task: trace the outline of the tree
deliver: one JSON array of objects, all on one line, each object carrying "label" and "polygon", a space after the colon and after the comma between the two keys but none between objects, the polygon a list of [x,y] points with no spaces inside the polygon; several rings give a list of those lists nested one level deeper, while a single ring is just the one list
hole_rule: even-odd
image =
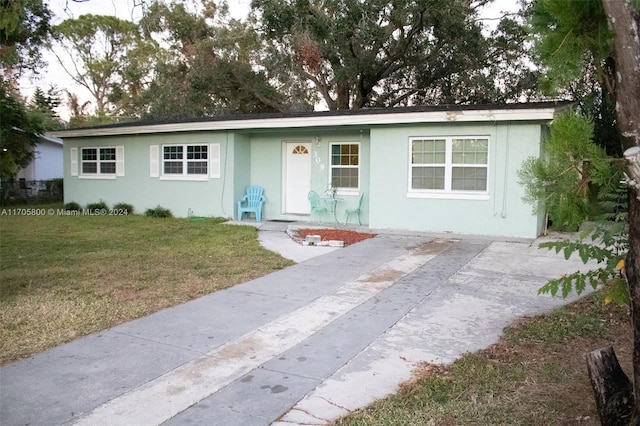
[{"label": "tree", "polygon": [[595,142],[606,148],[609,155],[620,156],[623,150],[615,122],[615,70],[611,55],[611,45],[612,33],[607,24],[605,14],[600,0],[575,1],[571,0],[537,0],[532,3],[526,12],[529,25],[529,30],[534,40],[533,59],[542,70],[539,80],[540,90],[551,97],[564,97],[575,101],[580,111],[592,119],[595,125]]},{"label": "tree", "polygon": [[[224,2],[221,7],[210,1],[203,2],[200,10],[190,10],[182,0],[169,4],[154,2],[148,5],[144,16],[140,23],[146,35],[162,39],[162,44],[168,46],[168,51],[156,64],[154,80],[145,94],[143,103],[147,106],[146,117],[159,118],[180,118],[227,113],[272,112],[290,110],[290,105],[269,77],[265,68],[259,64],[261,42],[255,30],[249,24],[228,18]],[[169,91],[168,86],[175,89]]]},{"label": "tree", "polygon": [[626,257],[624,268],[629,287],[631,314],[634,337],[633,359],[634,371],[634,390],[636,405],[634,415],[635,422],[640,423],[640,118],[640,2],[628,0],[612,1],[603,0],[603,6],[610,26],[613,32],[613,58],[617,77],[615,81],[616,106],[618,126],[627,150],[624,154],[628,161],[628,174],[627,185],[629,189],[629,251]]},{"label": "tree", "polygon": [[616,122],[627,161],[628,213],[629,226],[628,237],[628,251],[626,255],[623,270],[627,280],[633,332],[633,386],[635,398],[635,407],[631,424],[640,423],[640,184],[640,106],[640,73],[638,69],[640,62],[640,3],[636,0],[586,0],[578,3],[565,0],[537,0],[533,7],[545,12],[546,23],[540,26],[539,46],[549,42],[548,48],[541,49],[541,56],[548,68],[548,74],[553,85],[562,86],[580,74],[580,67],[588,72],[593,70],[604,91],[613,97],[616,108]]},{"label": "tree", "polygon": [[[499,60],[516,57],[507,51],[516,48],[522,58],[523,43],[517,43],[515,21],[505,22],[497,33],[505,36],[494,43],[483,35],[481,25],[477,17],[477,8],[489,1],[443,0],[362,1],[350,0],[252,0],[252,7],[255,14],[260,17],[261,29],[266,39],[270,41],[269,61],[289,64],[301,86],[312,85],[330,109],[355,109],[370,106],[392,106],[425,103],[467,103],[497,100],[502,94],[496,84]],[[511,87],[518,88],[519,84],[509,81]],[[528,75],[520,73],[521,78],[526,79]]]},{"label": "tree", "polygon": [[33,148],[37,142],[37,134],[43,132],[43,127],[37,117],[27,111],[24,102],[14,86],[15,82],[12,78],[20,75],[23,70],[29,69],[35,71],[41,61],[40,48],[48,36],[50,27],[49,22],[51,14],[46,4],[39,0],[0,1],[0,168],[0,181],[12,180],[19,169],[29,164],[33,157]]},{"label": "tree", "polygon": [[569,111],[555,118],[551,125],[549,138],[544,141],[544,157],[530,157],[518,172],[520,183],[525,189],[525,200],[537,210],[539,203],[543,202],[551,223],[551,228],[555,230],[575,232],[585,220],[594,218],[597,213],[597,191],[608,192],[615,191],[620,175],[615,169],[604,149],[593,143],[594,126],[593,122],[574,111]]},{"label": "tree", "polygon": [[147,74],[148,66],[147,57],[149,50],[155,51],[154,42],[142,38],[137,26],[132,22],[120,19],[113,16],[91,15],[83,15],[76,19],[68,19],[53,28],[57,50],[64,52],[68,62],[56,53],[58,59],[68,75],[76,82],[87,89],[95,101],[96,115],[116,115],[121,111],[116,101],[123,98],[122,93],[112,96],[115,90],[132,93],[139,90]]},{"label": "tree", "polygon": [[33,160],[33,149],[38,141],[38,135],[44,131],[41,121],[37,115],[29,114],[18,94],[9,92],[11,88],[4,84],[0,84],[0,181],[5,182],[13,180],[18,170],[27,166]]},{"label": "tree", "polygon": [[62,121],[55,110],[61,103],[59,91],[53,86],[51,86],[46,93],[40,87],[36,87],[31,100],[27,107],[32,113],[40,115],[42,124],[45,130],[54,130],[61,129],[63,125]]},{"label": "tree", "polygon": [[36,71],[38,66],[41,62],[41,53],[40,48],[49,37],[51,12],[42,0],[5,0],[0,2],[0,65],[3,70],[11,69],[14,73],[18,74],[25,69]]}]

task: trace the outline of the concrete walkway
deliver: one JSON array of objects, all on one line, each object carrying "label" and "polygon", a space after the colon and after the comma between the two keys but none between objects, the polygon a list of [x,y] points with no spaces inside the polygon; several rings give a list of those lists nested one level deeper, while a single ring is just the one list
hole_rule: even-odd
[{"label": "concrete walkway", "polygon": [[544,312],[566,301],[535,294],[543,282],[584,267],[581,263],[537,248],[531,241],[503,242],[480,238],[387,233],[346,248],[304,247],[292,241],[285,232],[287,224],[260,224],[261,244],[301,263],[275,273],[107,330],[0,368],[0,425],[77,425],[321,425],[395,391],[420,362],[449,363],[464,353],[489,346],[497,340],[503,327],[517,317]]}]

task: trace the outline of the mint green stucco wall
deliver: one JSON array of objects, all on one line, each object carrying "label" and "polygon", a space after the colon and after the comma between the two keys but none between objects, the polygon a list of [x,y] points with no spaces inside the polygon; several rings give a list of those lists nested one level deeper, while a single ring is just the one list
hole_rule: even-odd
[{"label": "mint green stucco wall", "polygon": [[225,167],[234,178],[226,183],[233,196],[232,205],[232,209],[229,215],[235,219],[237,218],[237,201],[242,199],[245,193],[245,188],[253,184],[251,180],[251,143],[250,136],[245,134],[229,133],[229,137],[233,142],[233,149],[230,157],[225,162]]},{"label": "mint green stucco wall", "polygon": [[[522,202],[523,188],[518,184],[517,171],[527,157],[540,155],[544,126],[538,123],[465,124],[454,123],[409,125],[279,130],[184,132],[165,134],[69,138],[64,140],[64,168],[65,202],[74,201],[82,205],[103,200],[110,206],[120,202],[131,203],[138,214],[158,205],[170,209],[176,217],[185,217],[190,209],[197,216],[237,217],[236,205],[248,185],[262,185],[265,189],[264,220],[282,219],[309,220],[309,216],[285,214],[283,200],[284,182],[283,175],[285,143],[294,141],[307,142],[311,144],[311,189],[323,195],[330,180],[330,143],[335,142],[360,143],[360,187],[358,193],[341,194],[337,209],[338,220],[344,222],[344,209],[356,207],[359,193],[365,193],[361,219],[363,223],[374,229],[388,229],[506,236],[532,238],[542,232],[543,214],[532,214],[532,207]],[[489,196],[484,200],[412,198],[409,192],[409,137],[456,136],[461,135],[490,137]],[[150,146],[175,143],[220,144],[220,178],[209,178],[205,181],[172,181],[150,176]],[[125,175],[114,179],[84,179],[70,174],[70,149],[76,147],[125,146]]]},{"label": "mint green stucco wall", "polygon": [[282,155],[281,136],[266,134],[251,134],[251,140],[250,179],[252,184],[262,186],[265,190],[265,203],[263,206],[263,217],[269,219],[276,219],[281,218],[280,211],[281,199]]},{"label": "mint green stucco wall", "polygon": [[[533,214],[531,207],[522,202],[523,189],[518,183],[517,170],[528,156],[538,156],[540,151],[541,124],[516,124],[502,123],[494,125],[452,124],[402,126],[373,128],[371,132],[371,168],[376,171],[371,178],[370,216],[369,226],[373,228],[396,228],[420,231],[509,236],[530,238],[539,235],[540,227],[538,216]],[[408,187],[410,149],[409,138],[425,136],[462,136],[489,136],[490,142],[489,183],[489,198],[484,200],[409,198]]]},{"label": "mint green stucco wall", "polygon": [[[230,217],[234,214],[234,168],[227,165],[234,161],[233,138],[228,136],[226,132],[210,132],[208,133],[187,133],[80,138],[69,138],[64,140],[64,186],[65,202],[77,201],[83,208],[86,204],[104,200],[110,207],[121,202],[132,204],[136,213],[143,213],[146,209],[155,207],[159,205],[172,211],[175,216],[186,217],[190,208],[195,216],[207,216]],[[221,178],[211,178],[205,181],[182,181],[162,180],[157,177],[150,177],[150,145],[175,144],[176,143],[199,143],[206,144],[219,143],[221,150]],[[113,179],[92,179],[70,175],[70,149],[77,146],[79,156],[81,147],[104,147],[124,146],[124,176]]]},{"label": "mint green stucco wall", "polygon": [[[290,142],[305,142],[311,144],[311,188],[323,197],[330,181],[330,144],[336,142],[360,143],[360,191],[367,193],[369,189],[370,170],[369,165],[369,132],[365,129],[348,130],[344,131],[320,129],[312,129],[307,131],[303,130],[251,134],[251,183],[260,185],[264,187],[267,200],[264,207],[263,214],[266,218],[273,219],[308,220],[308,216],[285,214],[283,196],[284,187],[285,145]],[[336,216],[343,222],[345,208],[352,208],[357,205],[358,195],[354,194],[339,194],[340,201],[337,206]],[[361,218],[365,224],[368,217],[365,212]]]}]

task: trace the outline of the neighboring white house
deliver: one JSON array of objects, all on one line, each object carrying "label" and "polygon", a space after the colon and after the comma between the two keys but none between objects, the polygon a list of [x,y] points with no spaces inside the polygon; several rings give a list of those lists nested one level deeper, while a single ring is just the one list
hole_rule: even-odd
[{"label": "neighboring white house", "polygon": [[[249,185],[259,185],[266,189],[262,220],[314,220],[307,197],[310,190],[323,195],[328,187],[336,187],[338,201],[327,201],[327,207],[336,206],[337,218],[344,220],[345,210],[355,208],[363,192],[362,222],[372,228],[534,238],[543,231],[544,214],[523,202],[524,189],[519,185],[517,172],[526,158],[540,156],[548,125],[557,112],[567,107],[568,103],[537,103],[463,106],[448,105],[281,114],[259,114],[213,117],[196,120],[157,123],[141,122],[50,132],[64,140],[64,199],[84,205],[102,200],[111,206],[117,203],[131,203],[137,213],[158,206],[170,209],[175,216],[199,215],[236,218],[237,203]],[[326,215],[325,222],[334,220],[333,215]]]},{"label": "neighboring white house", "polygon": [[43,135],[40,135],[38,144],[34,147],[34,158],[30,164],[25,168],[19,170],[15,177],[18,181],[23,179],[27,182],[36,181],[40,181],[63,178],[63,143],[62,139]]}]

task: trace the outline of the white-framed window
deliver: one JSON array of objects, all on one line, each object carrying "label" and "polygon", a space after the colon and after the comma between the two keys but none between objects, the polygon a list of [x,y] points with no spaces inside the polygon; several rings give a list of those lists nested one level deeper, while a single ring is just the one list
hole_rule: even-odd
[{"label": "white-framed window", "polygon": [[357,191],[359,188],[360,162],[360,144],[355,142],[335,142],[330,144],[330,183],[332,187],[344,190],[353,190]]},{"label": "white-framed window", "polygon": [[81,173],[84,175],[115,175],[116,171],[116,147],[106,147],[104,148],[81,148]]},{"label": "white-framed window", "polygon": [[76,148],[74,147],[70,149],[71,172],[71,176],[78,176],[81,178],[112,179],[118,176],[124,176],[124,146],[113,146],[111,147],[82,147]]},{"label": "white-framed window", "polygon": [[162,172],[163,176],[189,176],[200,175],[206,176],[208,173],[208,145],[162,145]]},{"label": "white-framed window", "polygon": [[488,194],[489,146],[489,138],[485,136],[450,136],[446,137],[416,137],[410,138],[410,161],[409,194],[463,194],[475,195]]},{"label": "white-framed window", "polygon": [[193,180],[202,181],[210,179],[208,178],[218,179],[222,177],[221,162],[221,148],[219,143],[211,144],[182,144],[150,145],[150,163],[149,165],[150,177],[165,180]]}]

